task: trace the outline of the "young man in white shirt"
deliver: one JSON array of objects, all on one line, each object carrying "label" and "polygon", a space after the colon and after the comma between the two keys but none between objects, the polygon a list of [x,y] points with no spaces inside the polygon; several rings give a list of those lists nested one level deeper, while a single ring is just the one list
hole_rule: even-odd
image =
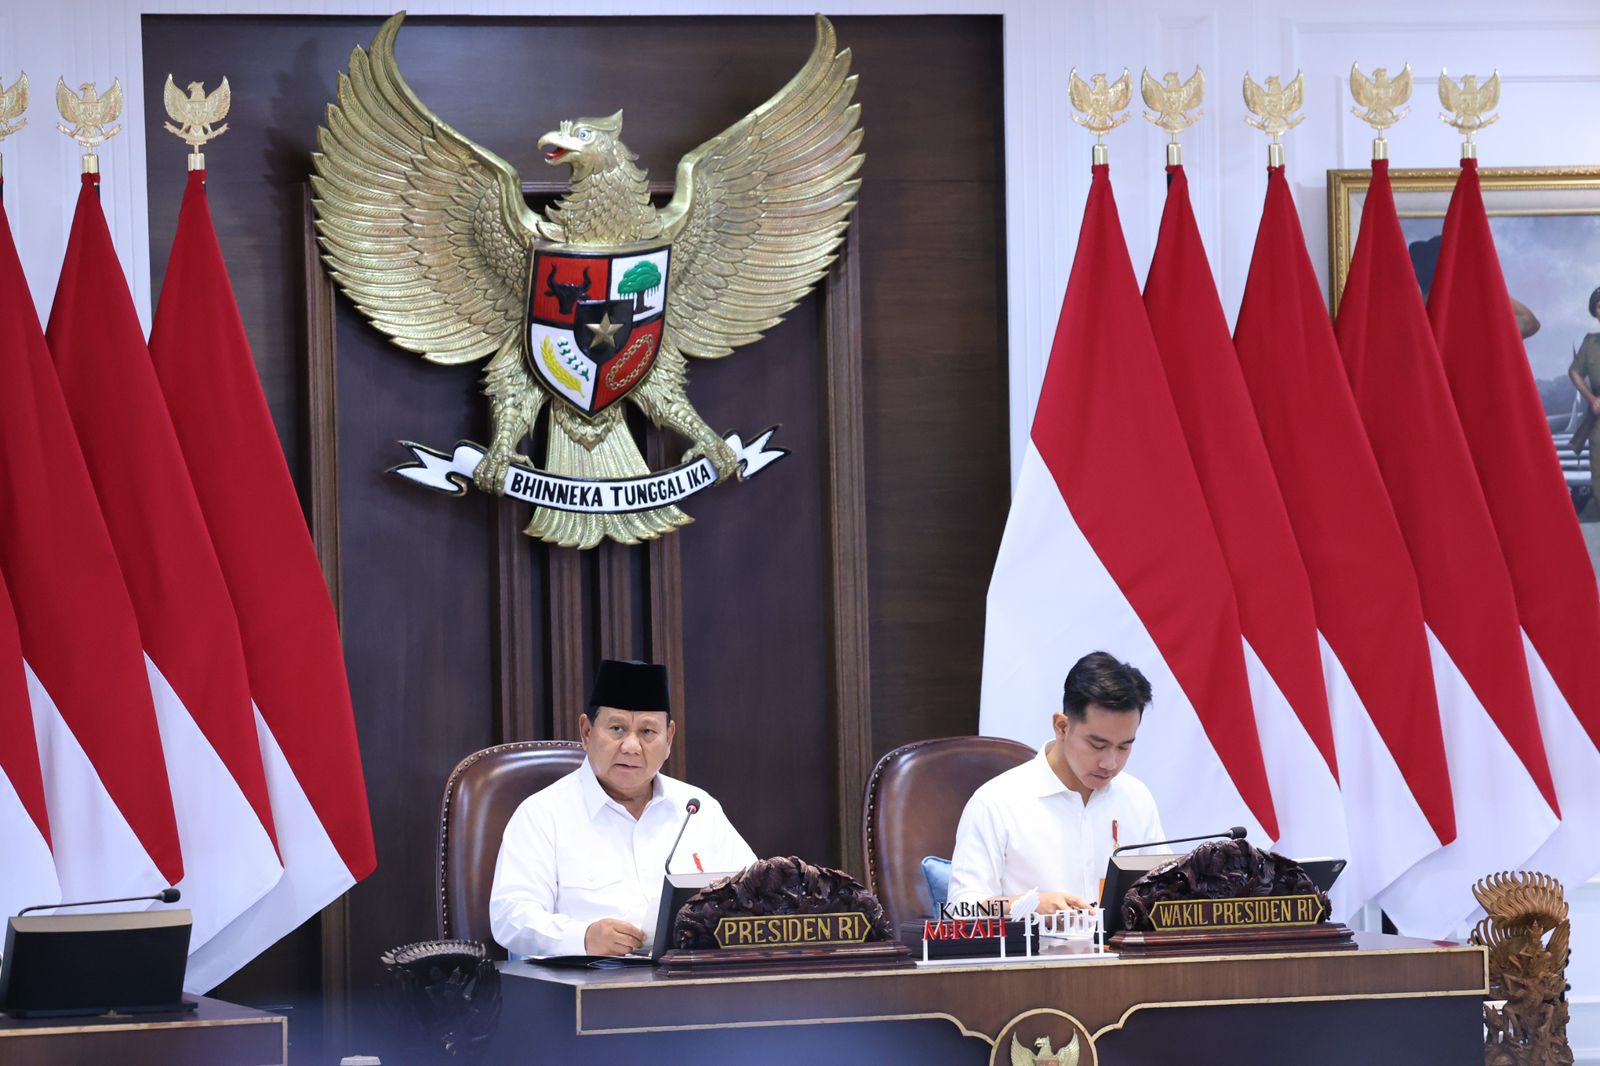
[{"label": "young man in white shirt", "polygon": [[1164,836],[1152,795],[1143,783],[1123,772],[1152,691],[1140,670],[1101,651],[1080,658],[1065,678],[1062,710],[1053,715],[1054,738],[1030,761],[1005,772],[981,786],[967,803],[958,826],[949,890],[951,903],[1009,900],[1036,888],[1040,891],[1039,913],[1098,905],[1099,887],[1112,850],[1120,844],[1162,840]]},{"label": "young man in white shirt", "polygon": [[[671,852],[673,872],[741,870],[757,858],[712,797],[660,772],[675,736],[665,667],[653,664],[607,660],[601,662],[579,730],[587,758],[577,770],[529,797],[516,809],[505,830],[491,888],[490,910],[492,935],[509,951],[519,955],[625,955],[653,943],[666,864]],[[687,815],[686,804],[697,797],[700,809],[689,820],[675,852],[672,845]]]}]

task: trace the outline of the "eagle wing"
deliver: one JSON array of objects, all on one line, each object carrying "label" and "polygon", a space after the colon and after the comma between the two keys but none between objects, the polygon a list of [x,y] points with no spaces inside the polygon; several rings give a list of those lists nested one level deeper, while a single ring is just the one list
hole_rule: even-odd
[{"label": "eagle wing", "polygon": [[1073,107],[1078,111],[1087,113],[1094,108],[1095,94],[1090,84],[1078,75],[1074,67],[1069,73],[1069,98]]},{"label": "eagle wing", "polygon": [[1501,82],[1499,72],[1495,71],[1488,80],[1480,86],[1477,99],[1479,113],[1491,111],[1498,106],[1500,96]]},{"label": "eagle wing", "polygon": [[231,107],[231,88],[225,75],[218,88],[206,96],[203,121],[212,124],[219,122],[227,116]]},{"label": "eagle wing", "polygon": [[1304,92],[1305,84],[1303,73],[1297,71],[1296,76],[1283,91],[1280,96],[1283,102],[1282,114],[1286,116],[1303,109],[1304,104]]},{"label": "eagle wing", "polygon": [[1119,111],[1127,108],[1131,101],[1132,86],[1129,72],[1125,69],[1119,79],[1110,85],[1110,96],[1111,102],[1109,110],[1114,111]]},{"label": "eagle wing", "polygon": [[1061,1049],[1059,1054],[1060,1066],[1078,1066],[1081,1053],[1081,1047],[1079,1041],[1079,1036],[1075,1033],[1068,1045]]},{"label": "eagle wing", "polygon": [[1391,94],[1386,102],[1391,107],[1402,106],[1411,95],[1413,90],[1413,72],[1407,63],[1403,68],[1401,74],[1391,82]]},{"label": "eagle wing", "polygon": [[1262,86],[1254,82],[1247,72],[1243,84],[1243,94],[1248,109],[1254,114],[1259,115],[1263,114],[1266,101],[1266,91]]},{"label": "eagle wing", "polygon": [[399,345],[439,364],[466,363],[511,346],[524,326],[526,270],[534,239],[535,216],[522,199],[518,174],[506,161],[465,138],[424,106],[402,78],[393,52],[403,13],[390,17],[374,38],[370,55],[357,46],[351,56],[349,73],[339,76],[337,102],[328,106],[326,127],[319,128],[312,180],[318,230],[331,273],[364,314]]},{"label": "eagle wing", "polygon": [[1438,82],[1438,90],[1441,104],[1448,111],[1460,115],[1464,109],[1462,105],[1466,95],[1462,89],[1446,72],[1441,72]]},{"label": "eagle wing", "polygon": [[1146,105],[1157,113],[1164,113],[1166,109],[1165,87],[1150,74],[1148,66],[1142,71],[1141,80],[1141,94]]},{"label": "eagle wing", "polygon": [[1350,82],[1353,98],[1363,107],[1367,107],[1373,98],[1375,86],[1371,78],[1360,71],[1358,65],[1353,62],[1350,77]]},{"label": "eagle wing", "polygon": [[1014,1032],[1010,1050],[1010,1058],[1011,1066],[1035,1066],[1036,1056],[1022,1045]]},{"label": "eagle wing", "polygon": [[56,87],[56,103],[59,112],[68,123],[78,126],[83,124],[79,117],[79,98],[67,86],[62,76]]},{"label": "eagle wing", "polygon": [[96,125],[103,126],[112,122],[119,116],[123,107],[123,92],[119,79],[114,79],[111,88],[95,101],[92,114],[88,116],[90,122]]},{"label": "eagle wing", "polygon": [[1193,74],[1182,85],[1183,93],[1181,97],[1183,111],[1188,111],[1202,103],[1204,88],[1203,76],[1197,65]]},{"label": "eagle wing", "polygon": [[27,109],[29,101],[28,94],[28,80],[24,71],[10,88],[5,89],[0,94],[0,116],[18,116]]},{"label": "eagle wing", "polygon": [[163,101],[167,112],[182,124],[188,124],[196,121],[187,94],[177,87],[170,72],[163,88]]},{"label": "eagle wing", "polygon": [[667,335],[684,354],[717,359],[757,339],[780,321],[825,273],[843,236],[860,182],[853,177],[862,163],[859,105],[852,102],[857,77],[849,75],[850,51],[837,52],[833,25],[819,14],[814,52],[797,75],[768,101],[720,135],[688,153],[679,164],[674,198],[662,211],[663,234],[672,241],[666,320]]}]

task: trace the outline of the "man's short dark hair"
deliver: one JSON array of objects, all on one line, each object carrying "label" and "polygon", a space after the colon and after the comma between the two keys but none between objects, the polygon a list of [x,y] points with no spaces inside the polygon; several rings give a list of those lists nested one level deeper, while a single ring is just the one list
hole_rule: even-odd
[{"label": "man's short dark hair", "polygon": [[1103,651],[1097,651],[1084,656],[1071,668],[1064,682],[1063,712],[1080,721],[1084,720],[1087,706],[1091,703],[1112,711],[1142,712],[1152,697],[1150,684],[1140,670]]}]

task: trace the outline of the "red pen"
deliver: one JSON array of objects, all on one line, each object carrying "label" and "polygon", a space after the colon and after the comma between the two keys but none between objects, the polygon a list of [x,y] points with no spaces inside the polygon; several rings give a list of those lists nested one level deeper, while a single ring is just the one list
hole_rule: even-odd
[{"label": "red pen", "polygon": [[698,853],[693,853],[692,857],[697,871],[700,872],[704,872],[701,859]]},{"label": "red pen", "polygon": [[1113,840],[1113,845],[1114,849],[1119,846],[1118,821],[1113,818],[1111,826],[1111,833]]}]

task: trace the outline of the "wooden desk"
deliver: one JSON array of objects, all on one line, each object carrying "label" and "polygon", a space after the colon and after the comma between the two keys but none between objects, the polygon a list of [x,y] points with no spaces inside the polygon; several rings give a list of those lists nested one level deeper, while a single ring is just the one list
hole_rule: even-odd
[{"label": "wooden desk", "polygon": [[[1202,1066],[1288,1060],[1307,1066],[1383,1061],[1448,1066],[1482,1060],[1482,1000],[1487,993],[1486,954],[1482,948],[1358,933],[1360,951],[1096,961],[1068,958],[1024,962],[973,961],[895,970],[852,972],[788,971],[734,976],[663,977],[639,968],[598,971],[553,970],[516,962],[503,965],[504,1010],[491,1061],[695,1061],[758,1061],[768,1064],[826,1061],[1009,1063],[1011,1033],[1025,1017],[1070,1021],[1095,1051],[1083,1053],[1079,1066],[1102,1066],[1167,1061]],[[1020,1025],[1026,1047],[1034,1031]]]},{"label": "wooden desk", "polygon": [[284,1066],[287,1059],[287,1018],[201,996],[196,1011],[186,1013],[63,1018],[15,1019],[0,1014],[0,1063],[12,1066],[192,1066]]}]

